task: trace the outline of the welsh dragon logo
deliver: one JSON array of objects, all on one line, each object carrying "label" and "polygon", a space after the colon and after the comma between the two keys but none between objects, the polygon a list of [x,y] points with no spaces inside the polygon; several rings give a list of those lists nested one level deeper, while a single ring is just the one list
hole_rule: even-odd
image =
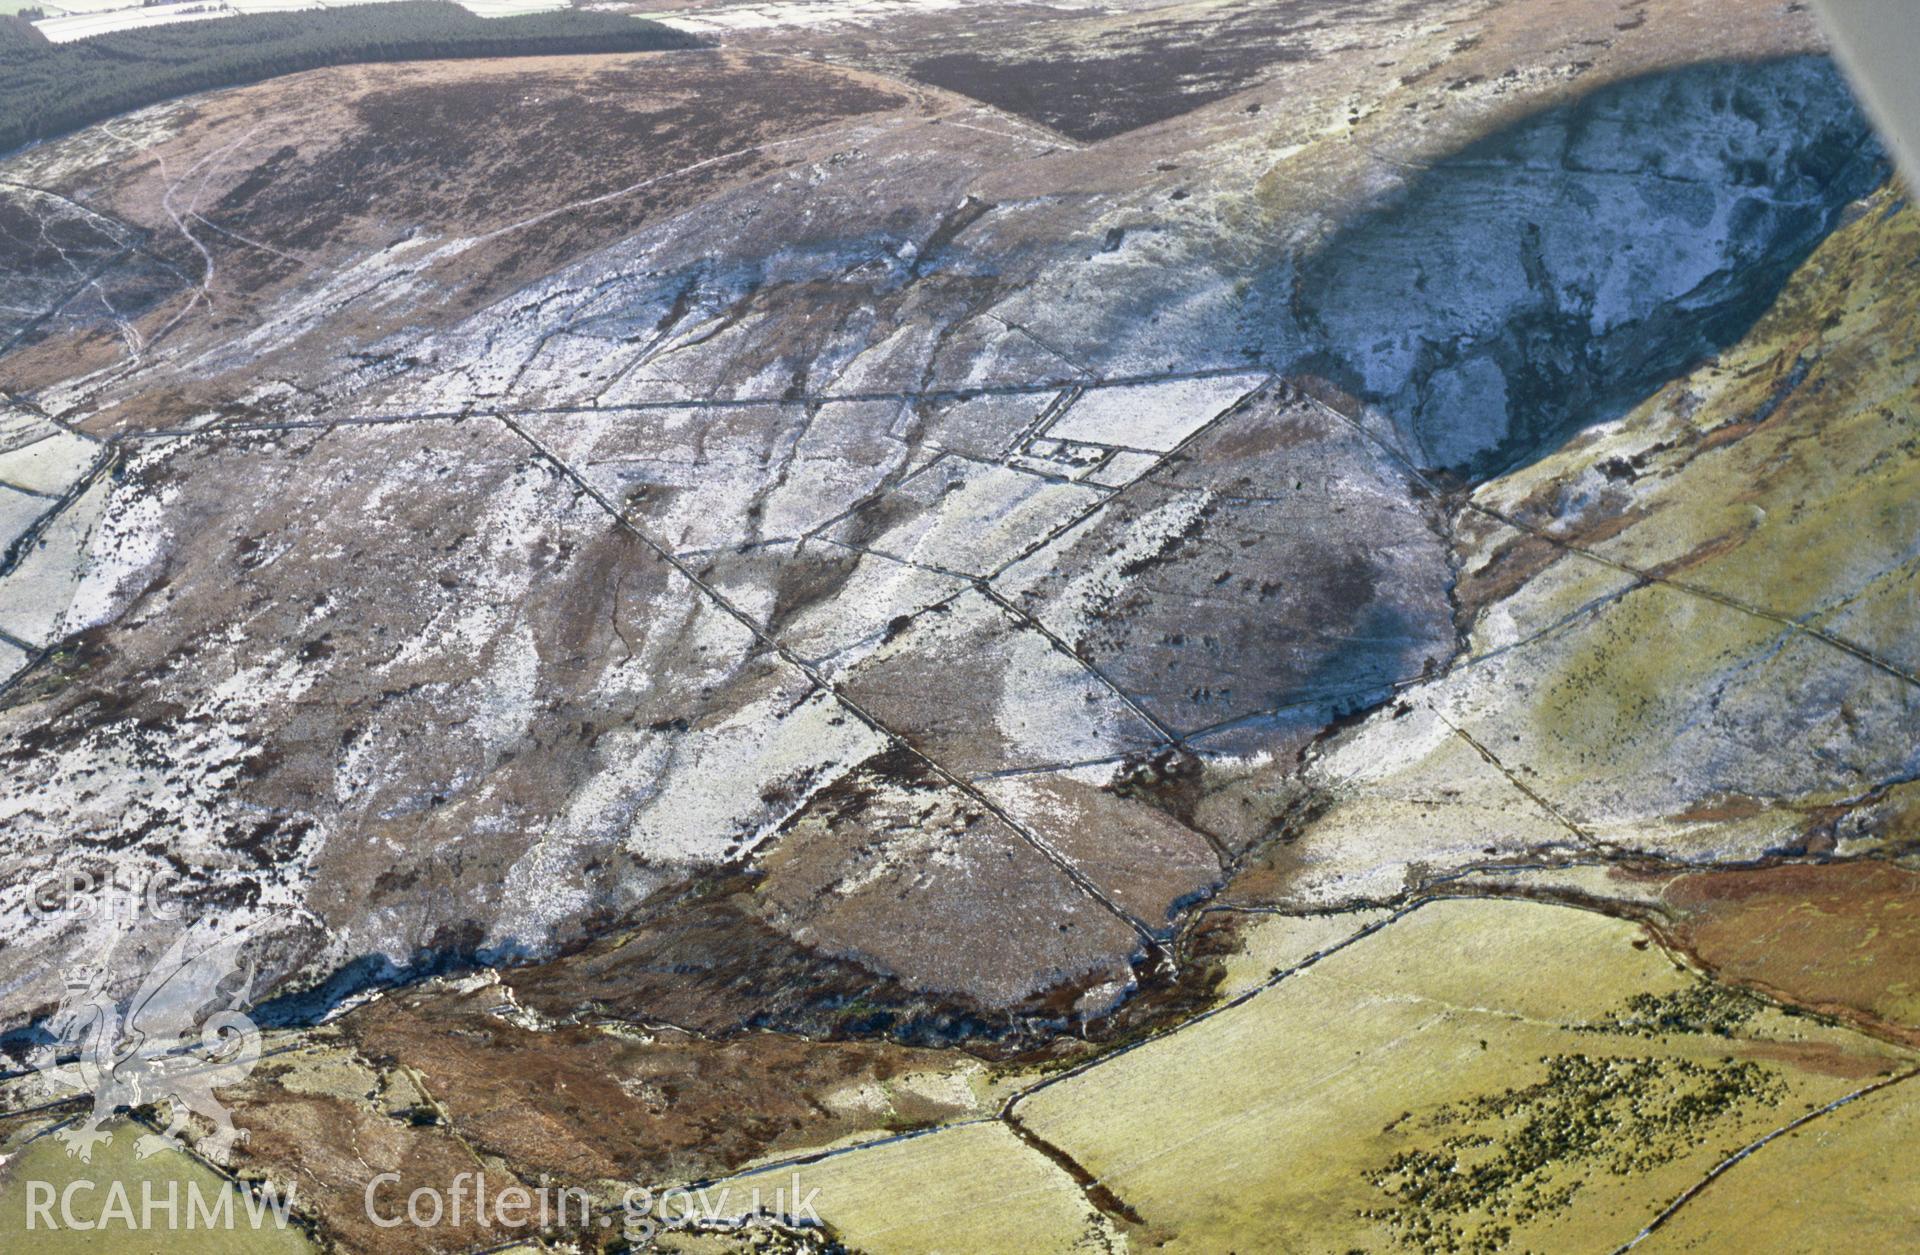
[{"label": "welsh dragon logo", "polygon": [[220,1155],[244,1136],[214,1092],[245,1079],[259,1058],[259,1031],[244,1010],[255,973],[254,964],[242,962],[250,930],[223,937],[192,930],[179,937],[146,976],[135,994],[123,1004],[110,993],[110,971],[104,961],[66,972],[66,995],[46,1027],[54,1038],[27,1060],[30,1066],[56,1085],[93,1094],[93,1108],[85,1117],[58,1131],[70,1154],[90,1163],[95,1146],[111,1136],[104,1127],[118,1112],[142,1106],[164,1107],[168,1112],[165,1128],[138,1138],[136,1153],[142,1158],[177,1145],[189,1113],[213,1125],[213,1133],[195,1143],[198,1151]]}]

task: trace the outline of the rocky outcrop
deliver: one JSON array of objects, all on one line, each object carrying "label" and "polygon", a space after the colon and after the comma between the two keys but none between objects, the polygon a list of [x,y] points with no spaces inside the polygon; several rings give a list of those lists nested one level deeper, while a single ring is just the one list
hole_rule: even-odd
[{"label": "rocky outcrop", "polygon": [[1392,416],[1420,464],[1475,476],[1506,468],[1588,426],[1615,419],[1674,374],[1738,340],[1847,206],[1886,177],[1879,147],[1830,61],[1805,56],[1765,63],[1697,66],[1614,84],[1482,141],[1409,176],[1393,207],[1342,230],[1274,279],[1272,318],[1306,340],[1305,361]]}]

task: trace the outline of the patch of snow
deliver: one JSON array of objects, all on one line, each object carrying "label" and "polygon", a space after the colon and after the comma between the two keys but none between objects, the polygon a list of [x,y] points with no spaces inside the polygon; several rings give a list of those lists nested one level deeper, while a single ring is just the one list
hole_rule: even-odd
[{"label": "patch of snow", "polygon": [[1093,387],[1049,426],[1045,434],[1052,438],[1166,452],[1266,382],[1264,373]]}]

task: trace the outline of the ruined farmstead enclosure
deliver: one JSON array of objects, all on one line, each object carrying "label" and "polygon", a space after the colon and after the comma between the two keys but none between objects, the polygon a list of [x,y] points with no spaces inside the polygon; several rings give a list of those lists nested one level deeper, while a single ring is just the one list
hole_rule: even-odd
[{"label": "ruined farmstead enclosure", "polygon": [[[1920,507],[1920,227],[1902,184],[1803,6],[1562,0],[1046,5],[625,3],[709,42],[666,52],[425,60],[319,68],[158,104],[0,158],[0,1111],[0,1248],[26,1226],[24,1176],[297,1184],[294,1227],[233,1249],[609,1251],[612,1225],[376,1224],[365,1191],[445,1190],[457,1174],[578,1189],[610,1216],[633,1183],[732,1191],[657,1250],[727,1250],[754,1191],[818,1189],[815,1213],[758,1214],[763,1249],[886,1251],[1898,1249],[1920,1197],[1896,1167],[1915,1127],[1912,889],[1920,799]],[[216,1002],[248,1017],[246,1062],[200,1092],[169,1081]],[[157,972],[194,954],[229,963],[169,1034],[140,1021]],[[163,884],[167,911],[50,910],[44,888]],[[110,1027],[126,1071],[88,1072],[80,1023]]]}]

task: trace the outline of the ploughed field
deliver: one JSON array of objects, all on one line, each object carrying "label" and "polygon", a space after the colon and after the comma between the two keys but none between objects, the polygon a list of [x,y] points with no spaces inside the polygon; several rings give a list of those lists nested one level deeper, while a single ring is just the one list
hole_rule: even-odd
[{"label": "ploughed field", "polygon": [[[353,1251],[484,1250],[516,1238],[604,1249],[599,1228],[376,1225],[362,1204],[373,1179],[440,1190],[479,1163],[497,1184],[577,1186],[613,1211],[628,1186],[817,1187],[818,1225],[780,1216],[765,1243],[865,1250],[1569,1250],[1897,1241],[1920,1199],[1888,1159],[1912,1122],[1916,691],[1915,444],[1920,225],[1806,14],[1771,4],[1116,5],[1100,11],[881,3],[632,6],[721,45],[644,54],[336,67],[154,106],[0,160],[0,1023],[23,1063],[80,964],[245,931],[262,1057],[222,1095],[243,1140],[191,1123],[177,1171],[296,1186],[303,1241]],[[128,921],[37,910],[28,887],[74,874],[166,883],[182,910]],[[31,1157],[90,1100],[66,1076],[28,1069],[6,1080],[2,1154]],[[661,1246],[724,1250],[719,1213]],[[0,1223],[24,1206],[0,1162]]]}]

